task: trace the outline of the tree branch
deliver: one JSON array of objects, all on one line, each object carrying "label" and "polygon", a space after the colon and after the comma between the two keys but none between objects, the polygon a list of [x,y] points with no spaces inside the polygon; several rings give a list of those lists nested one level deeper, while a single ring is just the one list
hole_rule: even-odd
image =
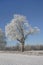
[{"label": "tree branch", "polygon": [[21,42],[21,40],[17,39],[17,41]]},{"label": "tree branch", "polygon": [[29,32],[25,35],[24,40],[28,37],[27,36],[31,34],[31,32]]}]

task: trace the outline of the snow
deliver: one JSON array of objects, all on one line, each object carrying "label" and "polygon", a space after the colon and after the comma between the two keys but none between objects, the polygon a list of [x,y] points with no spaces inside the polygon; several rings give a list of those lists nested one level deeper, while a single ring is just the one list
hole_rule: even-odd
[{"label": "snow", "polygon": [[43,65],[43,56],[39,56],[31,55],[24,55],[20,54],[8,53],[0,53],[0,65]]}]

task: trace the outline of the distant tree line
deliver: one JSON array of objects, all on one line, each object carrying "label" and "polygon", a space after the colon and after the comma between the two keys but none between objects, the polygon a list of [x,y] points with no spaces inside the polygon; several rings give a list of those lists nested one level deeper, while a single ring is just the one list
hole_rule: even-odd
[{"label": "distant tree line", "polygon": [[32,50],[43,50],[43,45],[29,45],[25,46],[25,51]]},{"label": "distant tree line", "polygon": [[[24,50],[27,51],[38,50],[43,50],[43,45],[25,45]],[[10,51],[21,51],[21,49],[19,45],[17,46],[18,45],[11,47],[6,47],[5,50]]]}]

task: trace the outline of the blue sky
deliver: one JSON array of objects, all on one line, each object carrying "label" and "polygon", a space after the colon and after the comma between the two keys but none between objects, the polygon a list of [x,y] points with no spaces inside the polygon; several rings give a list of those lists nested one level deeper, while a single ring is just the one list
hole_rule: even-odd
[{"label": "blue sky", "polygon": [[[35,35],[29,36],[27,40],[26,41],[27,44],[43,44],[43,0],[0,0],[0,29],[1,27],[4,32],[5,30],[5,25],[10,22],[13,17],[14,14],[18,14],[25,15],[27,18],[30,24],[34,27],[34,26],[38,26],[40,29],[40,33]],[[8,41],[8,45],[15,45],[16,42],[12,41],[14,42]]]}]

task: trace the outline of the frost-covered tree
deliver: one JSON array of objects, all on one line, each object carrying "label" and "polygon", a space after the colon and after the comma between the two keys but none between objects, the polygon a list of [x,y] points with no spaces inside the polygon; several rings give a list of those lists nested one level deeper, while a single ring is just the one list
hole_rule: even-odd
[{"label": "frost-covered tree", "polygon": [[28,35],[33,34],[39,31],[39,28],[37,27],[32,28],[30,24],[29,24],[27,19],[26,16],[20,15],[14,15],[14,17],[11,21],[10,23],[5,26],[5,30],[6,36],[12,40],[16,40],[15,39],[21,43],[21,50],[24,51],[24,47],[25,41]]},{"label": "frost-covered tree", "polygon": [[0,29],[0,49],[4,49],[4,48],[6,45],[5,35],[1,28]]}]

